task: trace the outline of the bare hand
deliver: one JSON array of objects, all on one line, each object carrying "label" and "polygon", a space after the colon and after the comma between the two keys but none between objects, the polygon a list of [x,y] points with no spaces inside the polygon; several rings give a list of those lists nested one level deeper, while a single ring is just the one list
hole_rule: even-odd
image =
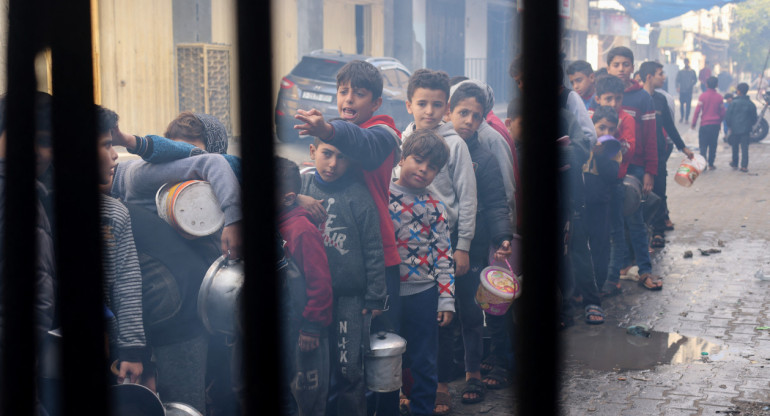
[{"label": "bare hand", "polygon": [[298,109],[295,118],[305,123],[306,124],[295,125],[294,128],[300,130],[299,134],[317,137],[322,140],[328,140],[332,135],[334,131],[332,126],[324,120],[322,113],[316,109],[312,109],[308,111]]},{"label": "bare hand", "polygon": [[221,246],[222,254],[228,256],[229,259],[238,259],[241,257],[242,237],[242,231],[241,222],[237,222],[224,227],[221,237]]},{"label": "bare hand", "polygon": [[437,321],[440,327],[445,327],[450,324],[453,318],[453,312],[449,311],[439,311],[437,317]]},{"label": "bare hand", "polygon": [[654,176],[648,173],[645,173],[643,179],[643,192],[644,194],[648,194],[652,191],[654,183]]},{"label": "bare hand", "polygon": [[114,146],[123,146],[127,149],[131,151],[136,150],[136,138],[132,135],[124,133],[120,130],[118,124],[111,130],[111,134]]},{"label": "bare hand", "polygon": [[316,199],[306,195],[297,195],[297,201],[298,205],[308,211],[313,219],[317,224],[321,224],[325,221],[327,217],[327,213],[323,205],[323,200],[316,200]]},{"label": "bare hand", "polygon": [[300,333],[298,342],[300,351],[304,352],[308,352],[316,349],[319,345],[319,337],[316,337]]},{"label": "bare hand", "polygon": [[126,377],[128,377],[131,383],[138,383],[143,372],[143,364],[140,362],[135,362],[121,361],[119,364],[119,369],[117,380],[119,384],[123,383]]},{"label": "bare hand", "polygon": [[371,311],[367,309],[363,309],[362,311],[362,315],[366,315],[367,313],[371,312],[371,317],[374,318],[381,315],[383,312],[382,310],[372,309]]},{"label": "bare hand", "polygon": [[467,251],[461,250],[455,250],[453,254],[454,259],[455,263],[455,276],[461,276],[467,273],[469,269],[469,256]]},{"label": "bare hand", "polygon": [[682,152],[686,154],[687,157],[692,160],[694,157],[694,152],[691,152],[693,151],[686,147],[684,148],[683,148]]},{"label": "bare hand", "polygon": [[494,254],[494,259],[497,261],[504,261],[512,255],[512,249],[510,241],[505,240],[497,250]]}]

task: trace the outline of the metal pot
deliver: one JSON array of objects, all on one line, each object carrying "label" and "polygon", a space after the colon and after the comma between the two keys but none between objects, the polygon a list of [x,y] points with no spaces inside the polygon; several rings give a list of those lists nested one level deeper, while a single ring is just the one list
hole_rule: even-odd
[{"label": "metal pot", "polygon": [[394,333],[382,331],[377,333],[370,335],[370,350],[366,357],[365,369],[367,386],[369,390],[382,393],[395,391],[401,388],[402,382],[402,355],[406,350],[406,343],[405,339]]},{"label": "metal pot", "polygon": [[164,403],[165,411],[165,416],[204,416],[200,412],[191,406],[183,403],[175,402]]},{"label": "metal pot", "polygon": [[203,279],[198,296],[197,305],[198,314],[207,330],[211,333],[220,333],[228,335],[234,335],[241,288],[244,280],[244,269],[243,262],[239,260],[229,260],[223,255],[212,264]]},{"label": "metal pot", "polygon": [[641,203],[642,197],[642,183],[635,177],[631,175],[626,175],[623,180],[623,182],[625,193],[623,204],[623,215],[626,216],[630,215],[638,209]]},{"label": "metal pot", "polygon": [[165,416],[165,411],[162,403],[158,396],[150,389],[140,384],[121,384],[112,386],[109,388],[110,398],[110,415],[115,416]]}]

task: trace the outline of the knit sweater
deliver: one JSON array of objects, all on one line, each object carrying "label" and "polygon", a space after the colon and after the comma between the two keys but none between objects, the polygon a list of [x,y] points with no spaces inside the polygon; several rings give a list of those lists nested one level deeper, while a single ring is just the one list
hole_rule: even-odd
[{"label": "knit sweater", "polygon": [[196,179],[208,181],[220,204],[225,216],[225,227],[242,219],[239,183],[228,162],[219,154],[203,154],[199,156],[158,164],[151,164],[141,160],[131,160],[123,162],[117,165],[110,195],[125,202],[132,202],[152,211],[156,211],[155,200],[156,193],[161,186],[167,183],[176,183]]},{"label": "knit sweater", "polygon": [[334,182],[324,182],[317,173],[303,175],[301,193],[323,201],[327,214],[327,220],[318,227],[322,234],[331,275],[332,291],[335,298],[341,296],[358,296],[364,298],[364,305],[367,310],[384,310],[386,295],[384,255],[377,208],[367,189],[351,171]]},{"label": "knit sweater", "polygon": [[635,119],[636,131],[635,137],[636,143],[636,150],[633,154],[630,163],[631,164],[643,167],[645,172],[655,176],[657,173],[657,163],[658,165],[655,110],[652,98],[642,87],[642,85],[632,80],[631,85],[626,88],[624,92],[622,109]]},{"label": "knit sweater", "polygon": [[143,322],[142,307],[142,278],[132,233],[131,221],[127,208],[117,200],[101,194],[100,215],[103,240],[103,261],[104,273],[103,292],[106,305],[116,316],[118,329],[116,342],[121,360],[136,362],[141,361],[141,354],[146,344]]},{"label": "knit sweater", "polygon": [[401,258],[400,271],[400,296],[407,296],[419,293],[432,288],[438,283],[439,296],[438,311],[454,311],[454,268],[447,216],[444,204],[427,189],[415,189],[404,187],[392,182],[390,186],[390,198],[389,211],[395,231],[395,236]]},{"label": "knit sweater", "polygon": [[[441,137],[443,137],[450,150],[449,160],[436,176],[428,190],[445,204],[450,230],[457,230],[458,241],[454,243],[456,249],[465,251],[469,250],[474,236],[477,205],[476,183],[472,160],[466,144],[453,129],[451,123],[442,123],[433,130]],[[405,143],[416,128],[414,123],[410,123],[403,133]]]}]

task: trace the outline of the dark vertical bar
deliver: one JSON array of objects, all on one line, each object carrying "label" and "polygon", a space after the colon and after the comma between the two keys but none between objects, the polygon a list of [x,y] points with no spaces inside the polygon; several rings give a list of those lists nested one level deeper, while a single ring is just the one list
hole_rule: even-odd
[{"label": "dark vertical bar", "polygon": [[[71,0],[66,2],[52,1],[49,6],[56,17],[51,23],[54,146],[56,229],[56,246],[62,333],[63,414],[69,416],[88,414],[107,415],[107,407],[103,310],[100,218],[99,211],[97,140],[93,99],[93,83],[90,0]],[[88,400],[82,400],[82,392],[88,392]]]},{"label": "dark vertical bar", "polygon": [[557,1],[525,0],[523,15],[523,131],[524,145],[521,163],[523,187],[523,272],[522,313],[519,317],[520,331],[517,337],[519,344],[519,373],[520,407],[518,415],[556,415],[558,411],[558,388],[557,367],[560,361],[557,330],[556,279],[559,275],[559,230],[557,204],[557,151],[556,147],[558,111],[557,94],[558,76],[559,27]]},{"label": "dark vertical bar", "polygon": [[31,415],[34,407],[35,395],[34,379],[35,341],[33,306],[35,293],[36,253],[35,228],[37,220],[35,178],[34,127],[34,93],[36,85],[34,70],[34,58],[40,44],[35,29],[35,13],[38,1],[10,0],[9,5],[8,76],[7,110],[5,115],[7,132],[6,149],[6,172],[4,196],[5,218],[3,238],[4,262],[2,273],[3,328],[2,361],[2,415]]},{"label": "dark vertical bar", "polygon": [[239,75],[243,172],[242,200],[244,216],[244,252],[246,277],[243,288],[242,302],[245,399],[244,415],[279,414],[281,387],[286,381],[265,382],[264,374],[281,375],[280,336],[278,321],[278,287],[275,273],[276,257],[275,238],[275,212],[274,201],[272,111],[271,40],[270,1],[238,0],[238,39]]}]

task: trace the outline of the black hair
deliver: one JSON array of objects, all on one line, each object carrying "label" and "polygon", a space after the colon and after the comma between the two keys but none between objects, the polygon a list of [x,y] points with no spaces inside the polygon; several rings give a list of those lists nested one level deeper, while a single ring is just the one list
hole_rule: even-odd
[{"label": "black hair", "polygon": [[453,76],[455,77],[451,77],[449,81],[450,85],[450,87],[455,85],[461,82],[470,79],[466,76]]},{"label": "black hair", "polygon": [[581,60],[577,60],[568,65],[566,69],[566,75],[573,75],[577,73],[581,73],[588,76],[594,73],[591,64],[586,61]]},{"label": "black hair", "polygon": [[623,82],[618,77],[610,75],[604,75],[606,76],[599,77],[596,81],[596,96],[597,98],[606,93],[619,94],[623,94],[625,89]]},{"label": "black hair", "polygon": [[602,119],[606,119],[611,124],[617,125],[619,121],[619,116],[613,107],[607,106],[600,106],[595,109],[592,118],[592,122],[595,124],[602,120]]},{"label": "black hair", "polygon": [[299,193],[301,186],[301,179],[298,166],[297,164],[285,158],[276,156],[274,157],[275,173],[277,181],[277,190],[279,195],[284,195],[291,192]]},{"label": "black hair", "polygon": [[607,58],[607,65],[609,65],[616,56],[624,57],[629,59],[632,65],[634,64],[634,59],[633,52],[628,47],[622,46],[612,48],[608,53]]},{"label": "black hair", "polygon": [[414,93],[418,88],[422,88],[434,90],[440,90],[444,92],[447,99],[449,98],[450,92],[449,77],[447,73],[443,71],[436,71],[423,68],[424,69],[419,69],[413,73],[409,80],[407,90],[407,98],[410,102]]},{"label": "black hair", "polygon": [[522,115],[522,109],[518,97],[514,97],[509,101],[507,109],[506,117],[509,119],[514,120],[518,118]]},{"label": "black hair", "polygon": [[113,111],[104,107],[98,105],[96,106],[97,126],[97,131],[99,135],[103,135],[110,132],[118,124],[119,116]]},{"label": "black hair", "polygon": [[654,76],[658,69],[662,69],[663,65],[657,62],[653,61],[645,61],[640,66],[639,73],[643,82],[647,82],[647,76]]},{"label": "black hair", "polygon": [[382,75],[378,69],[371,63],[359,60],[353,60],[344,65],[338,72],[336,76],[337,82],[337,88],[344,84],[349,82],[352,88],[363,88],[369,90],[372,94],[373,101],[381,97],[383,86],[383,80]]},{"label": "black hair", "polygon": [[597,78],[599,77],[608,75],[608,72],[607,67],[605,67],[598,69],[595,73],[595,77]]},{"label": "black hair", "polygon": [[402,148],[402,161],[411,155],[417,155],[424,159],[428,159],[433,164],[440,170],[444,167],[449,157],[449,149],[443,138],[439,137],[432,129],[422,129],[415,132],[407,139]]},{"label": "black hair", "polygon": [[481,105],[483,111],[487,98],[486,93],[478,86],[472,83],[466,83],[456,88],[450,99],[449,106],[451,111],[453,111],[456,105],[461,101],[467,98],[475,98],[477,102]]},{"label": "black hair", "polygon": [[[46,92],[36,91],[34,100],[35,100],[34,108],[35,114],[35,130],[39,132],[42,131],[52,132],[52,96]],[[6,112],[7,102],[7,95],[3,94],[0,98],[0,133],[6,130],[6,122],[7,116]],[[50,147],[52,143],[38,143],[38,145],[44,145],[44,147]]]},{"label": "black hair", "polygon": [[727,93],[722,97],[726,100],[735,98],[733,97],[735,96],[731,93]]},{"label": "black hair", "polygon": [[743,82],[741,83],[739,83],[736,87],[736,91],[740,92],[742,95],[746,95],[749,89],[749,85],[747,83]]},{"label": "black hair", "polygon": [[522,74],[523,68],[523,56],[520,55],[513,59],[509,68],[509,74],[511,78],[515,78],[518,76]]},{"label": "black hair", "polygon": [[683,60],[685,64],[689,64],[689,62],[690,62],[688,58],[684,58],[684,60]]},{"label": "black hair", "polygon": [[713,89],[717,87],[718,83],[718,78],[713,76],[712,76],[708,78],[706,82],[708,88]]}]

